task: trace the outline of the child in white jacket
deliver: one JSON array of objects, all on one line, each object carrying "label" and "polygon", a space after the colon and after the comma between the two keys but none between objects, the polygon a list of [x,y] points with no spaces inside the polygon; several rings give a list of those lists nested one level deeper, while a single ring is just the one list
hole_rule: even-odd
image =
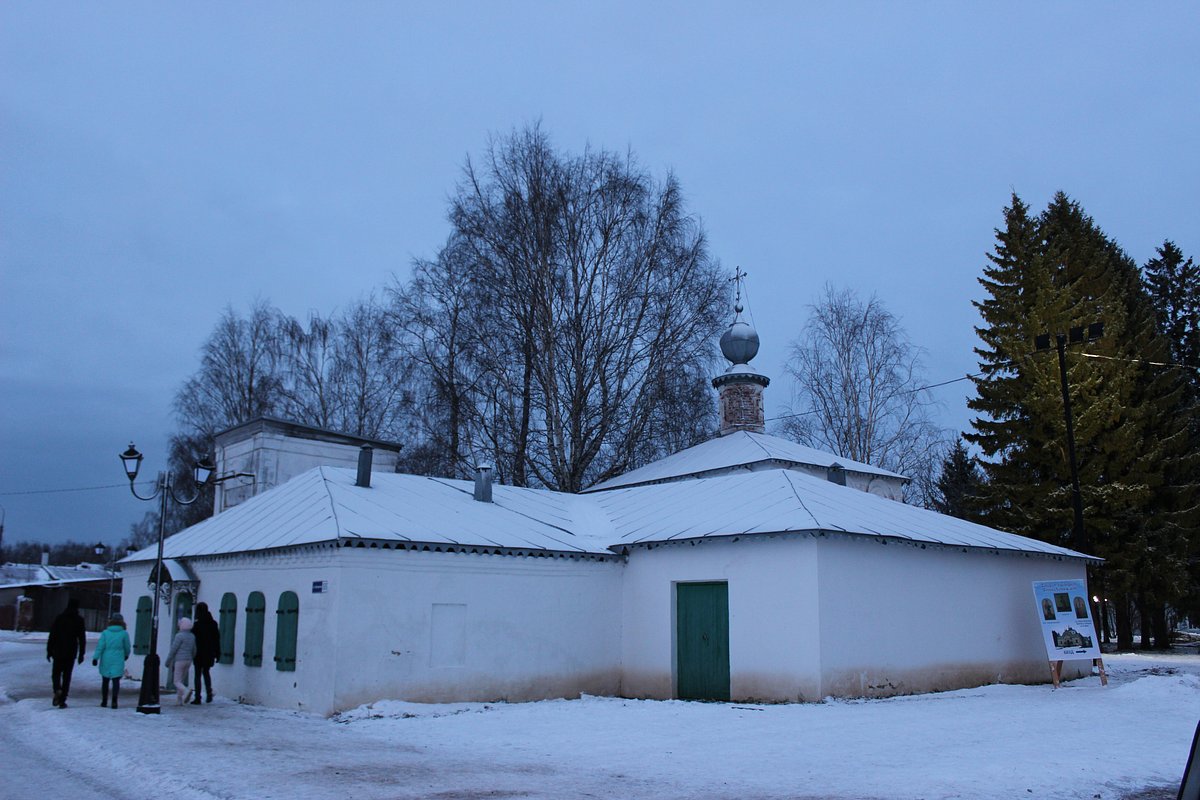
[{"label": "child in white jacket", "polygon": [[192,689],[185,690],[196,650],[196,640],[192,630],[193,624],[190,618],[180,618],[178,625],[179,631],[174,638],[165,663],[173,672],[173,677],[177,692],[177,704],[182,705],[188,702],[192,693]]}]

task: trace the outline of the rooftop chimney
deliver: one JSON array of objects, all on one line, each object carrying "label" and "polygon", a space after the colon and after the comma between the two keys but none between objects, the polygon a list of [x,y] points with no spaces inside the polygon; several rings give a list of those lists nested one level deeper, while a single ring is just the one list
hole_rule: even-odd
[{"label": "rooftop chimney", "polygon": [[829,481],[842,486],[846,486],[846,471],[844,467],[835,461],[828,468],[828,472],[827,476]]},{"label": "rooftop chimney", "polygon": [[50,559],[50,554],[48,550],[41,551],[41,566],[48,566]]},{"label": "rooftop chimney", "polygon": [[474,500],[482,502],[492,503],[492,466],[484,463],[476,467],[474,490]]},{"label": "rooftop chimney", "polygon": [[365,445],[361,447],[358,459],[356,486],[366,488],[370,487],[373,453],[373,448],[369,445]]}]

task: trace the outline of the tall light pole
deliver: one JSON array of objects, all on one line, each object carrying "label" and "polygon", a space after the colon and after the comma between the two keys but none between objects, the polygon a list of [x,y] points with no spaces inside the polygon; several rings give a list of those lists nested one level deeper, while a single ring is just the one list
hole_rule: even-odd
[{"label": "tall light pole", "polygon": [[[1067,344],[1081,344],[1094,341],[1102,337],[1104,322],[1097,322],[1088,326],[1086,330],[1082,326],[1070,328],[1066,334],[1060,333],[1053,334],[1059,362],[1060,382],[1063,401],[1070,475],[1072,481],[1073,523],[1073,547],[1082,552],[1088,545],[1085,532],[1081,494],[1076,457],[1073,424],[1073,415],[1068,382],[1065,354]],[[1046,333],[1035,336],[1035,346],[1038,351],[1049,350],[1051,334]]]},{"label": "tall light pole", "polygon": [[[1065,350],[1068,344],[1083,344],[1095,341],[1103,336],[1104,322],[1093,322],[1086,329],[1082,326],[1070,328],[1066,334],[1058,333],[1053,334],[1059,365],[1061,391],[1063,400],[1069,464],[1072,483],[1073,523],[1073,548],[1084,553],[1090,546],[1085,533],[1082,499],[1076,457],[1073,418],[1065,356]],[[1098,621],[1102,621],[1101,637],[1104,642],[1108,642],[1108,608],[1104,588],[1103,572],[1099,576],[1100,589],[1099,600],[1093,599],[1093,617]],[[1035,337],[1035,347],[1038,352],[1050,349],[1051,334],[1044,333]]]},{"label": "tall light pole", "polygon": [[140,500],[149,501],[156,499],[160,501],[156,564],[149,585],[153,587],[154,597],[150,642],[150,651],[144,658],[142,682],[137,709],[139,713],[155,714],[160,713],[159,692],[159,658],[157,653],[160,597],[163,581],[163,554],[168,497],[180,505],[190,505],[199,499],[201,490],[207,482],[216,468],[206,460],[195,465],[192,473],[197,492],[189,499],[181,498],[175,493],[171,473],[165,470],[158,473],[155,489],[150,495],[144,497],[136,491],[135,482],[143,457],[131,442],[129,447],[120,457],[129,480],[131,493]]}]

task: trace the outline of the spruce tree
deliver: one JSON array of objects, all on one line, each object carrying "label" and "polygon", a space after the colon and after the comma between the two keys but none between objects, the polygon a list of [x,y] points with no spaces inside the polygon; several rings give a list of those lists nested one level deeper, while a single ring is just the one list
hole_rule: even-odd
[{"label": "spruce tree", "polygon": [[934,509],[941,513],[973,521],[984,477],[960,436],[942,461],[940,473],[935,483],[931,503]]},{"label": "spruce tree", "polygon": [[[1200,507],[1200,488],[1195,485],[1196,476],[1200,471],[1200,269],[1190,257],[1186,258],[1176,245],[1168,240],[1159,247],[1155,258],[1148,260],[1143,269],[1144,286],[1152,302],[1159,332],[1166,341],[1172,363],[1178,365],[1169,371],[1181,386],[1174,415],[1190,421],[1184,458],[1168,467],[1164,489],[1156,504],[1156,522],[1161,528],[1159,535],[1172,541],[1182,540],[1188,552],[1189,572],[1187,589],[1180,605],[1184,613],[1194,619],[1200,618]],[[1169,634],[1163,608],[1156,606],[1150,615],[1157,645],[1166,644]]]},{"label": "spruce tree", "polygon": [[[978,395],[968,405],[979,414],[967,439],[981,447],[987,480],[981,493],[980,514],[991,525],[1101,556],[1106,562],[1092,572],[1093,592],[1112,599],[1116,612],[1119,647],[1131,647],[1134,613],[1162,607],[1182,590],[1185,560],[1176,513],[1151,513],[1172,484],[1171,476],[1187,453],[1185,425],[1175,416],[1180,396],[1176,386],[1148,364],[1166,355],[1134,262],[1070,199],[1060,192],[1035,220],[1015,195],[981,281],[989,296],[977,304],[982,318]],[[1061,334],[1095,322],[1104,322],[1104,338],[1066,349],[1068,384],[1073,409],[1075,447],[1085,524],[1082,538],[1073,535],[1073,494],[1058,360],[1054,349],[1035,351],[1036,336]]]},{"label": "spruce tree", "polygon": [[1200,269],[1190,257],[1185,259],[1183,254],[1173,242],[1167,240],[1157,250],[1157,257],[1147,261],[1144,267],[1143,275],[1147,291],[1154,305],[1160,332],[1166,337],[1171,350],[1171,361],[1187,368],[1183,372],[1193,389],[1200,388]]}]

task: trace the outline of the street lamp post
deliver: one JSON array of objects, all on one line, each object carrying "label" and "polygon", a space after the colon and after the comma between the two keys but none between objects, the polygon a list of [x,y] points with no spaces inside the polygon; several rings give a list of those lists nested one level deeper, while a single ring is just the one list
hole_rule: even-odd
[{"label": "street lamp post", "polygon": [[135,482],[143,456],[132,443],[120,456],[130,483],[131,493],[140,500],[151,501],[157,498],[160,502],[156,561],[150,584],[153,588],[154,598],[149,652],[144,659],[142,682],[137,709],[138,713],[155,714],[160,713],[159,692],[159,658],[157,653],[160,597],[163,581],[163,557],[167,503],[168,497],[180,505],[190,505],[200,498],[200,491],[209,480],[215,468],[207,461],[196,464],[192,473],[197,492],[191,499],[181,498],[175,493],[171,473],[167,471],[160,471],[157,476],[155,489],[150,495],[144,497],[137,492]]},{"label": "street lamp post", "polygon": [[114,591],[115,565],[115,551],[111,551],[104,543],[98,542],[94,547],[94,551],[97,556],[101,556],[111,552],[111,556],[108,560],[106,568],[109,573],[109,579],[108,602],[106,622],[112,617],[112,603]]},{"label": "street lamp post", "polygon": [[[1095,341],[1103,336],[1104,322],[1093,322],[1085,328],[1081,326],[1070,328],[1066,334],[1058,333],[1053,334],[1054,344],[1058,356],[1061,390],[1063,401],[1066,438],[1070,472],[1072,483],[1073,525],[1072,537],[1074,548],[1084,553],[1090,546],[1086,534],[1080,485],[1077,465],[1073,424],[1073,414],[1069,389],[1065,352],[1067,344],[1083,344]],[[1102,571],[1099,575],[1100,599],[1093,597],[1093,615],[1096,620],[1102,620],[1101,637],[1104,642],[1108,642],[1108,610],[1103,588],[1104,581]],[[1051,334],[1044,333],[1035,336],[1035,349],[1040,352],[1050,349]]]}]

